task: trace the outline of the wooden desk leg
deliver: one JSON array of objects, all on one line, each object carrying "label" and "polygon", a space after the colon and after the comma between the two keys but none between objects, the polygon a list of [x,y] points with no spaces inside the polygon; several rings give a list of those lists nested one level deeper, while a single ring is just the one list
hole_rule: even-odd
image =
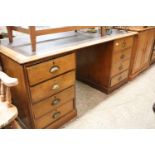
[{"label": "wooden desk leg", "polygon": [[12,31],[12,26],[7,26],[7,29],[9,41],[11,44],[13,41],[13,31],[12,33],[13,29]]},{"label": "wooden desk leg", "polygon": [[35,26],[30,26],[29,29],[30,37],[32,49],[33,52],[37,51],[36,50],[36,37],[35,30]]},{"label": "wooden desk leg", "polygon": [[101,36],[104,36],[106,33],[106,31],[104,27],[101,27]]}]

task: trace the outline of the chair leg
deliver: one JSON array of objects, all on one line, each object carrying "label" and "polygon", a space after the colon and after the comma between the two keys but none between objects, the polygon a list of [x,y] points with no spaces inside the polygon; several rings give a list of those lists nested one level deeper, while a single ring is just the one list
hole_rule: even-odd
[{"label": "chair leg", "polygon": [[18,124],[16,120],[15,119],[12,123],[11,121],[10,127],[13,129],[22,129],[20,125],[19,126],[19,122]]},{"label": "chair leg", "polygon": [[32,50],[34,53],[36,50],[36,37],[35,30],[35,26],[30,26],[29,29],[30,34],[30,38],[31,42]]},{"label": "chair leg", "polygon": [[7,26],[7,29],[9,41],[11,44],[13,41],[13,33],[12,26]]}]

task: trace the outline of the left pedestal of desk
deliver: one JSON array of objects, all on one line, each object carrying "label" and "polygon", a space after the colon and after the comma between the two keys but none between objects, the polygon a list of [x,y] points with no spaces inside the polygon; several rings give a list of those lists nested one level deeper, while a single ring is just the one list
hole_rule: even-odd
[{"label": "left pedestal of desk", "polygon": [[75,54],[76,53],[72,52],[66,55],[56,56],[50,56],[46,58],[37,60],[24,64],[20,64],[1,53],[1,60],[4,71],[9,75],[13,77],[18,78],[19,82],[19,85],[11,90],[14,104],[17,106],[19,113],[19,118],[27,128],[58,128],[68,121],[75,117],[77,113],[75,103],[75,60]]}]

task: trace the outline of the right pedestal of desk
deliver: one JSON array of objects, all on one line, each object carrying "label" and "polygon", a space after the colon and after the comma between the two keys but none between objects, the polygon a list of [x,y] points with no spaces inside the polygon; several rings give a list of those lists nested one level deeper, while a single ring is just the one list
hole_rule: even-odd
[{"label": "right pedestal of desk", "polygon": [[93,46],[88,47],[81,49],[77,52],[77,79],[86,83],[93,87],[98,89],[106,93],[109,93],[122,85],[128,81],[129,72],[132,49],[134,40],[134,36],[129,36],[131,37],[127,37],[112,41],[105,43],[100,44]]}]

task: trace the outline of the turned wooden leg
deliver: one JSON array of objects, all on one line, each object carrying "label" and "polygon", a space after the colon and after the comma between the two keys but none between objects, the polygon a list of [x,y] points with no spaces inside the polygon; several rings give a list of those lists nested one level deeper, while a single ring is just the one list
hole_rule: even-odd
[{"label": "turned wooden leg", "polygon": [[30,26],[29,29],[30,37],[32,49],[33,52],[37,51],[36,50],[36,37],[35,30],[35,26]]},{"label": "turned wooden leg", "polygon": [[13,33],[12,26],[7,26],[7,29],[9,41],[11,44],[13,41]]},{"label": "turned wooden leg", "polygon": [[103,33],[103,27],[99,28],[102,30],[100,30],[101,36],[105,35]]},{"label": "turned wooden leg", "polygon": [[104,36],[106,33],[106,31],[104,27],[101,27],[101,36]]}]

